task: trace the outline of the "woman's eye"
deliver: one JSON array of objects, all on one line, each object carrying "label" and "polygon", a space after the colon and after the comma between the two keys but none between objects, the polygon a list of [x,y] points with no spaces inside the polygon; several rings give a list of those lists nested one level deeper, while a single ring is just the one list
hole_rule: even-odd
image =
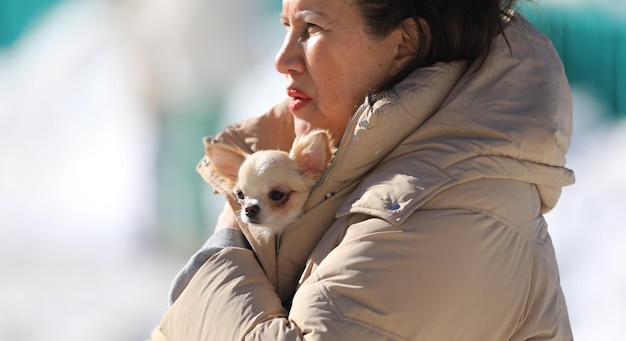
[{"label": "woman's eye", "polygon": [[239,200],[243,200],[245,199],[245,195],[244,194],[241,190],[237,190],[236,193],[237,197]]},{"label": "woman's eye", "polygon": [[306,26],[306,32],[309,34],[315,33],[321,31],[321,27],[318,26],[318,25],[310,23],[307,23]]},{"label": "woman's eye", "polygon": [[278,191],[274,190],[269,193],[269,198],[273,201],[278,201],[282,200],[285,196],[285,193]]}]

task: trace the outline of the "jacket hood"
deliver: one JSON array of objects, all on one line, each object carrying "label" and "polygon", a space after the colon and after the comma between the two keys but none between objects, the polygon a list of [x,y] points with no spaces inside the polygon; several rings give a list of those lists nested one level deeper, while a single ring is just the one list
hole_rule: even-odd
[{"label": "jacket hood", "polygon": [[502,35],[494,40],[491,51],[482,65],[477,62],[471,65],[465,62],[440,63],[428,68],[419,69],[376,102],[368,101],[355,121],[352,139],[343,150],[343,158],[334,173],[336,182],[350,181],[345,175],[362,176],[365,167],[377,168],[366,176],[339,211],[339,216],[353,211],[375,215],[397,224],[434,195],[454,185],[483,178],[511,179],[535,184],[539,190],[543,213],[551,210],[557,203],[562,187],[574,183],[574,172],[564,167],[572,131],[572,106],[570,90],[561,61],[551,42],[518,14],[505,26],[506,41]]}]

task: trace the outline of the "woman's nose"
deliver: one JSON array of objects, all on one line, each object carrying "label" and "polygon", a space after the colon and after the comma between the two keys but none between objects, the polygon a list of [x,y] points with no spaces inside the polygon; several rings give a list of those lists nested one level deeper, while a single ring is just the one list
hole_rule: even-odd
[{"label": "woman's nose", "polygon": [[304,72],[305,64],[302,53],[301,47],[298,43],[291,35],[292,34],[288,32],[281,48],[276,55],[274,63],[275,68],[278,72],[286,75],[288,74]]}]

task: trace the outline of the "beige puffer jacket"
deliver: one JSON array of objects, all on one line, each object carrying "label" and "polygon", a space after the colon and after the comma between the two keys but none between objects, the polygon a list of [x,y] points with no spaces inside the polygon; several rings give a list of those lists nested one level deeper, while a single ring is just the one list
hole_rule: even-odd
[{"label": "beige puffer jacket", "polygon": [[[491,53],[481,68],[462,62],[442,63],[415,71],[383,99],[365,101],[349,125],[334,162],[310,196],[301,222],[283,235],[279,246],[274,238],[262,238],[243,228],[254,251],[230,246],[216,253],[202,266],[153,332],[153,340],[570,340],[572,337],[553,248],[542,214],[555,207],[562,187],[574,183],[574,174],[563,166],[571,135],[571,96],[562,65],[551,43],[518,14],[504,29],[511,49],[501,37],[496,38]],[[251,150],[274,148],[289,149],[293,135],[291,116],[283,103],[265,115],[231,127],[210,141],[236,144]],[[223,190],[201,161],[198,170],[218,191]]]}]

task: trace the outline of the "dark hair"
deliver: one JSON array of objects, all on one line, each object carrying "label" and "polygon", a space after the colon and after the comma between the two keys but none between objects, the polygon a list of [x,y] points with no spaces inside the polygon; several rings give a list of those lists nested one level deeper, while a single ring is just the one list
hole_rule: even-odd
[{"label": "dark hair", "polygon": [[[417,53],[411,62],[386,84],[382,91],[392,87],[418,67],[427,66],[437,62],[442,62],[458,60],[467,60],[471,61],[485,57],[495,36],[503,31],[503,16],[510,16],[508,11],[515,4],[516,0],[354,0],[371,35],[383,37],[387,35],[409,18],[413,19],[417,23],[418,39]],[[429,42],[428,31],[431,37]]]}]

